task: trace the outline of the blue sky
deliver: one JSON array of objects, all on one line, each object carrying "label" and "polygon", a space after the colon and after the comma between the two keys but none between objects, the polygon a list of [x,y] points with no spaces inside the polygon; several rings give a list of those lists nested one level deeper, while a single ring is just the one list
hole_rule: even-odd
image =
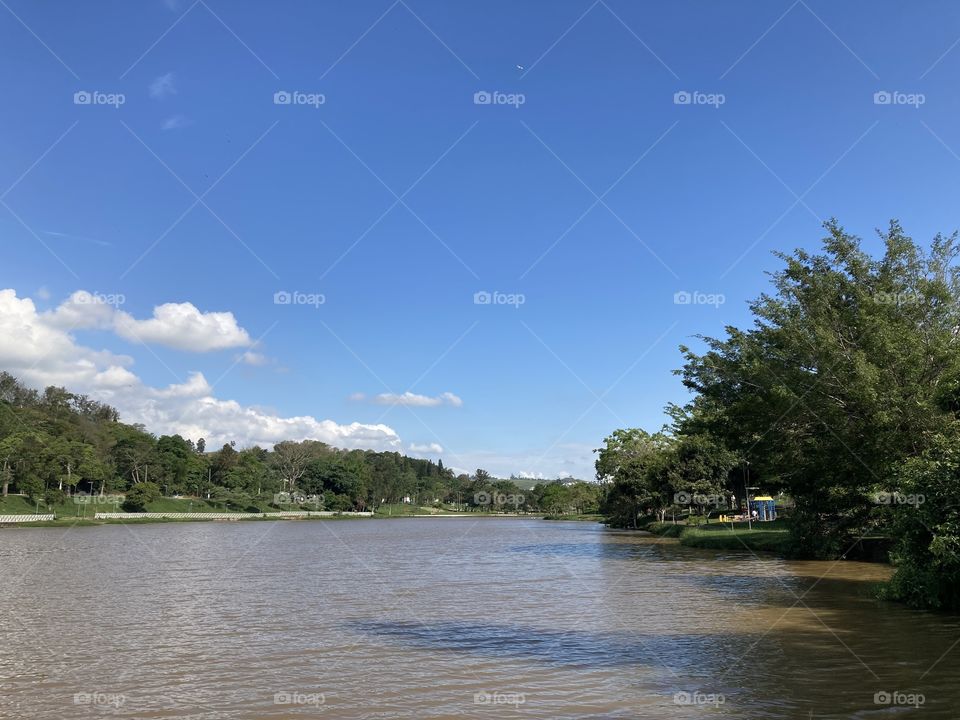
[{"label": "blue sky", "polygon": [[[616,426],[660,427],[664,403],[686,398],[675,376],[679,345],[749,320],[745,303],[765,288],[775,251],[818,244],[821,220],[834,216],[876,249],[873,231],[896,216],[918,240],[958,228],[960,7],[951,2],[677,2],[658,6],[617,0],[536,2],[172,2],[58,4],[5,0],[0,10],[0,80],[6,99],[0,110],[0,287],[12,290],[0,312],[9,340],[0,364],[33,382],[59,381],[114,401],[126,417],[162,430],[265,443],[283,431],[442,457],[447,465],[509,473],[592,475],[591,451]],[[74,314],[78,291],[121,300],[110,317]],[[275,304],[275,292],[323,295],[322,305]],[[522,296],[522,304],[474,304],[475,292]],[[723,303],[675,303],[683,291],[723,297]],[[477,92],[499,93],[503,103],[476,104]],[[292,104],[275,104],[277,92],[300,93]],[[77,92],[99,93],[89,105],[75,102]],[[175,304],[179,321],[154,311]]]}]

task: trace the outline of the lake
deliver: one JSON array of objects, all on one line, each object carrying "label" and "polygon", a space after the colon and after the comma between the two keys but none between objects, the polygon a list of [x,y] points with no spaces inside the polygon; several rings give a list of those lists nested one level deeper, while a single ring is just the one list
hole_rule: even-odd
[{"label": "lake", "polygon": [[955,617],[919,613],[873,599],[872,585],[889,574],[886,566],[851,562],[793,562],[770,557],[684,548],[671,540],[609,530],[591,523],[462,517],[382,520],[197,523],[2,530],[0,541],[0,718],[466,718],[479,717],[582,718],[823,718],[960,717],[960,621]]}]

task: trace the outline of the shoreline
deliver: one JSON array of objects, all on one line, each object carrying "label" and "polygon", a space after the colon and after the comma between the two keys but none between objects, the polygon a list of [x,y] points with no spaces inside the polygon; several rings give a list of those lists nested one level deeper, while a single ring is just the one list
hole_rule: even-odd
[{"label": "shoreline", "polygon": [[482,513],[464,513],[385,515],[370,513],[332,512],[326,513],[315,513],[308,515],[290,515],[275,513],[254,514],[250,513],[192,513],[190,517],[177,517],[180,513],[130,514],[130,517],[118,517],[119,513],[110,513],[114,517],[100,518],[63,516],[48,520],[31,520],[7,521],[0,515],[0,532],[4,529],[56,527],[93,527],[107,525],[126,525],[207,522],[321,521],[366,520],[393,520],[415,518],[470,518],[531,519],[543,520],[548,519],[541,515]]}]

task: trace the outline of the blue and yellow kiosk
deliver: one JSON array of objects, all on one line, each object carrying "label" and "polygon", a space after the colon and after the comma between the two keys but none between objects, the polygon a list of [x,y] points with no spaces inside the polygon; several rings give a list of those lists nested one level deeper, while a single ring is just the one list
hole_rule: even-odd
[{"label": "blue and yellow kiosk", "polygon": [[753,519],[760,521],[771,521],[776,519],[776,511],[774,499],[770,496],[758,496],[749,500],[749,505],[751,516],[755,510],[757,514]]}]

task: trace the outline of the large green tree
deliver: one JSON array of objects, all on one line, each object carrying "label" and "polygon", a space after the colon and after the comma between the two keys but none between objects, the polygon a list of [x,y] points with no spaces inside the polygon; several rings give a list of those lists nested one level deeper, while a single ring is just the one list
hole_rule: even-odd
[{"label": "large green tree", "polygon": [[800,250],[780,257],[786,266],[772,276],[772,289],[750,305],[756,320],[750,329],[727,328],[726,338],[704,338],[708,348],[702,355],[686,349],[682,380],[696,395],[692,405],[703,426],[748,461],[767,486],[785,488],[797,503],[793,529],[798,551],[813,556],[836,556],[883,521],[868,499],[893,487],[901,463],[930,449],[937,437],[956,435],[956,418],[943,408],[960,373],[957,331],[960,326],[956,236],[937,236],[927,248],[917,245],[895,221],[880,236],[884,253],[875,259],[862,250],[860,241],[831,222],[820,254]]}]

